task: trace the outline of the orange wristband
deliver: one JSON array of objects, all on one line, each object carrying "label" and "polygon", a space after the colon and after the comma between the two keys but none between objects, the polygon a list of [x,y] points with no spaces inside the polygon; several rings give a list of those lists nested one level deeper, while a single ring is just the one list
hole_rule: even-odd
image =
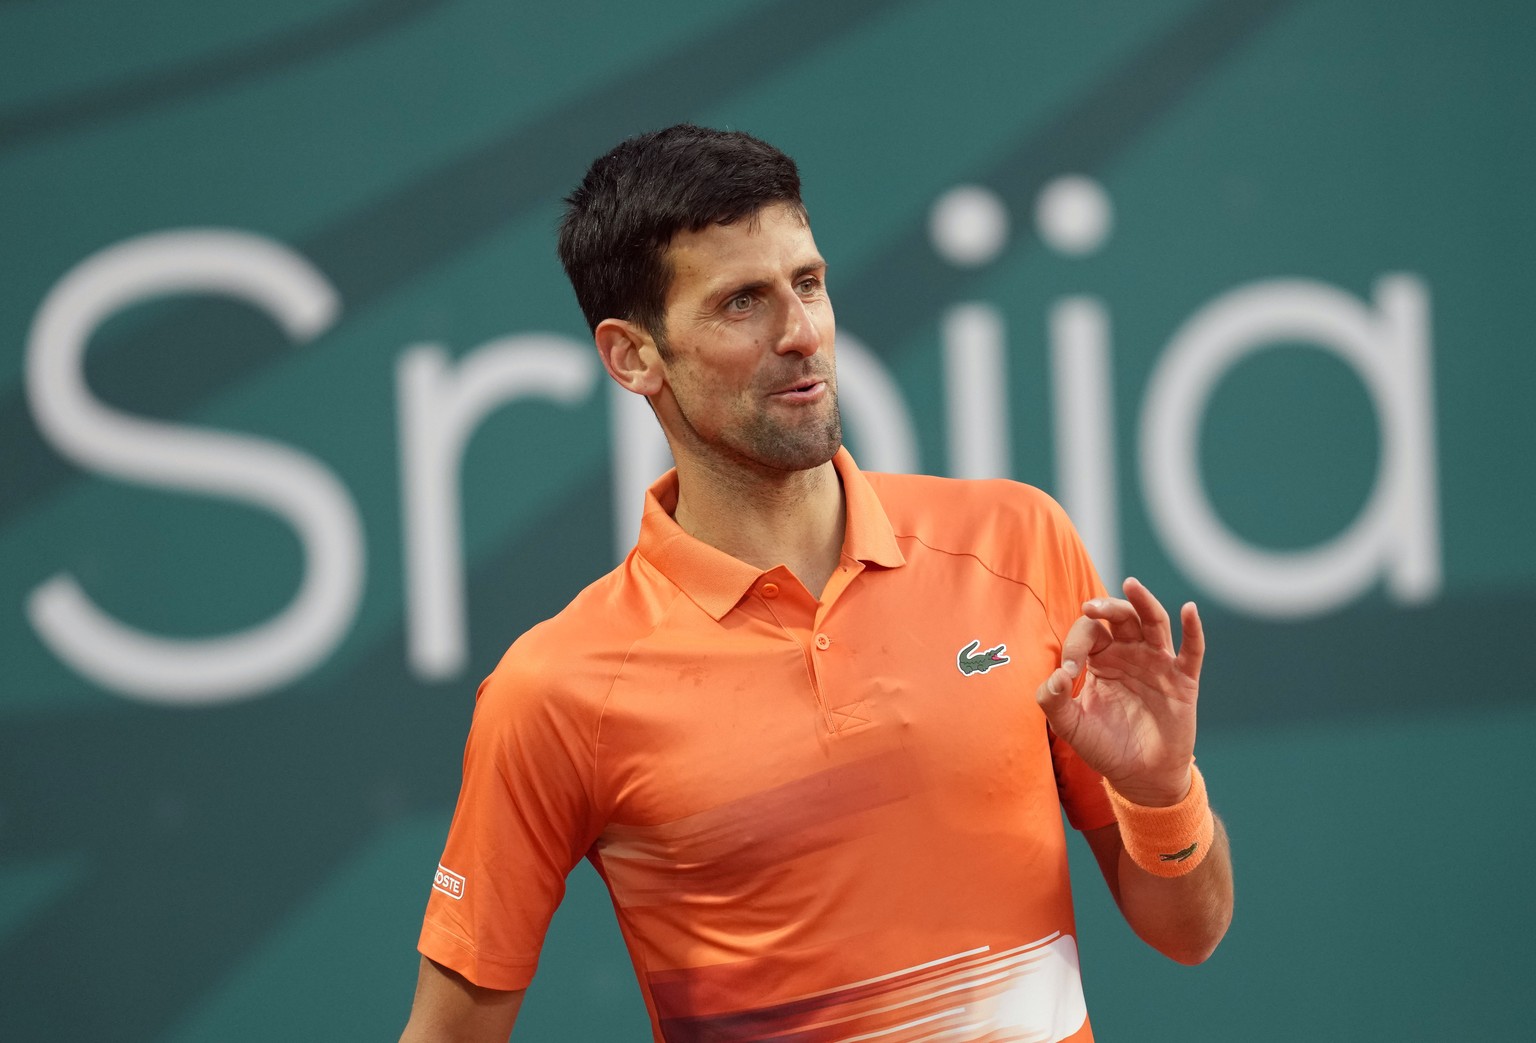
[{"label": "orange wristband", "polygon": [[1148,807],[1132,803],[1120,795],[1106,779],[1104,783],[1118,821],[1124,849],[1141,869],[1156,876],[1171,878],[1184,875],[1194,870],[1205,858],[1214,837],[1214,822],[1201,772],[1192,765],[1190,790],[1180,803],[1167,807]]}]

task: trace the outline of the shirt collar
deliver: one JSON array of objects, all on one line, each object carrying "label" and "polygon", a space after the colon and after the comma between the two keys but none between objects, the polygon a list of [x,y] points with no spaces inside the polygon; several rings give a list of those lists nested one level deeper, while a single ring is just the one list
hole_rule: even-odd
[{"label": "shirt collar", "polygon": [[[732,609],[764,572],[688,535],[671,517],[677,502],[678,478],[674,468],[657,480],[647,492],[637,552],[682,589],[701,608],[718,621]],[[845,447],[839,449],[832,461],[841,482],[846,504],[846,517],[843,556],[868,564],[892,568],[906,564],[881,502]]]}]

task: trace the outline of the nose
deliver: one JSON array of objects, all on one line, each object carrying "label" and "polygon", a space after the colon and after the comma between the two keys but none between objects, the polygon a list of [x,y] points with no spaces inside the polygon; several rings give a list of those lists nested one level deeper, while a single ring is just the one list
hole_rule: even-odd
[{"label": "nose", "polygon": [[791,293],[786,304],[784,327],[776,350],[781,354],[795,354],[805,357],[813,356],[822,346],[821,332],[810,307],[798,294]]}]

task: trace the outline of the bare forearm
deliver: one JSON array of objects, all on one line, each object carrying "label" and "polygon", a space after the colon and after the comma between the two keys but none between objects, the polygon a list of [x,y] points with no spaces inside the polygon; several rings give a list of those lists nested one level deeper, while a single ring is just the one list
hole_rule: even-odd
[{"label": "bare forearm", "polygon": [[523,999],[524,990],[504,991],[487,989],[474,985],[455,972],[422,957],[411,1016],[399,1043],[507,1043]]},{"label": "bare forearm", "polygon": [[1139,868],[1122,846],[1119,850],[1115,874],[1115,895],[1123,915],[1136,934],[1153,948],[1180,963],[1197,964],[1209,957],[1228,929],[1233,913],[1233,876],[1229,844],[1225,828],[1218,817],[1215,821],[1211,849],[1198,867],[1185,875],[1171,878],[1155,876]]}]

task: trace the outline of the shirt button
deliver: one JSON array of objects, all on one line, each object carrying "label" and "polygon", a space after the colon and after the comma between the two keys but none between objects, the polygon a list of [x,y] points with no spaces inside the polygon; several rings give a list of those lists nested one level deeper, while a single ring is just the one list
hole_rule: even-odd
[{"label": "shirt button", "polygon": [[815,638],[815,644],[818,649],[825,650],[830,646],[831,640],[829,636],[824,633],[818,633]]},{"label": "shirt button", "polygon": [[779,587],[776,583],[768,582],[761,585],[760,592],[764,598],[772,599],[777,597],[779,593]]}]

